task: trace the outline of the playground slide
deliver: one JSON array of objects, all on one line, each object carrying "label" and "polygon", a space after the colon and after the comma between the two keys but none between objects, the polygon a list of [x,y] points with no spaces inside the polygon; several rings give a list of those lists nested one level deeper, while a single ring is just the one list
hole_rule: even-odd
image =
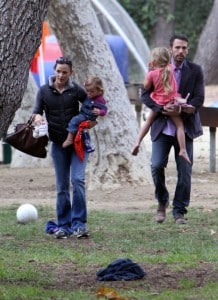
[{"label": "playground slide", "polygon": [[147,68],[146,64],[148,60],[150,51],[146,41],[143,36],[139,29],[132,19],[122,6],[115,0],[91,0],[93,4],[94,8],[95,8],[104,15],[104,16],[116,32],[117,34],[121,36],[127,45],[128,49],[132,54],[138,63],[141,68],[143,73],[147,73]]}]

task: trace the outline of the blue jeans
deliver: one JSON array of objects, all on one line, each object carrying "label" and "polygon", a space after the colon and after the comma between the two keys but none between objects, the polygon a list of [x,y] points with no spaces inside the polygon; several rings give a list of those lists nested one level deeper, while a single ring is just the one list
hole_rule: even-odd
[{"label": "blue jeans", "polygon": [[69,123],[68,126],[67,130],[70,132],[76,133],[79,128],[79,124],[84,121],[89,119],[87,118],[89,117],[86,117],[83,113],[82,115],[81,113],[77,115],[72,118]]},{"label": "blue jeans", "polygon": [[[55,143],[52,143],[51,153],[54,165],[56,177],[56,189],[57,193],[56,202],[57,224],[59,228],[60,228],[69,234],[71,234],[79,228],[85,228],[87,221],[87,210],[85,190],[85,171],[89,154],[85,152],[85,156],[83,161],[81,161],[75,152],[73,146],[70,146],[66,148],[62,148],[62,146]],[[73,188],[72,191],[72,203],[70,197],[70,180]]]},{"label": "blue jeans", "polygon": [[[168,190],[166,186],[165,177],[165,168],[167,165],[170,151],[172,147],[174,147],[174,151],[177,170],[177,180],[175,192],[173,200],[173,210],[172,212],[174,217],[180,214],[186,214],[187,212],[186,206],[188,208],[190,201],[191,185],[192,165],[185,161],[179,154],[179,146],[176,138],[168,135],[160,134],[156,140],[152,142],[152,147],[151,170],[153,179],[155,187],[155,197],[159,204],[165,204],[169,199],[169,194]],[[186,136],[186,149],[190,159],[193,164],[193,141]]]}]

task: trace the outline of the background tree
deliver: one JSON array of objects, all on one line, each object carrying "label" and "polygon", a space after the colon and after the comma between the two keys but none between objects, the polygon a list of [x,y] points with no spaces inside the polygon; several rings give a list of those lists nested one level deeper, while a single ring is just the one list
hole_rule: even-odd
[{"label": "background tree", "polygon": [[[193,59],[197,46],[199,37],[203,29],[213,4],[214,0],[176,0],[173,13],[173,0],[118,0],[125,8],[141,30],[150,47],[153,47],[167,42],[172,33],[172,31],[185,33],[189,38],[191,47],[189,53],[189,58]],[[166,42],[164,43],[164,39],[166,39]],[[158,39],[156,35],[156,34],[158,34]]]},{"label": "background tree", "polygon": [[153,32],[152,37],[150,43],[151,48],[156,47],[164,46],[167,47],[169,46],[169,40],[172,35],[174,28],[175,0],[171,0],[167,1],[158,1],[156,7],[156,11],[157,15],[156,19],[156,23],[152,30]]},{"label": "background tree", "polygon": [[[137,127],[135,117],[132,112],[123,82],[115,63],[106,43],[96,18],[89,1],[72,1],[56,1],[51,3],[51,10],[49,10],[49,16],[51,23],[53,29],[60,42],[63,52],[72,57],[77,71],[76,76],[81,84],[88,73],[94,73],[100,75],[104,80],[106,84],[106,97],[108,101],[109,110],[108,119],[100,121],[94,132],[98,129],[98,133],[93,135],[96,140],[97,150],[92,159],[90,164],[89,175],[90,182],[93,188],[108,184],[118,184],[124,181],[133,181],[137,182],[145,180],[145,174],[150,174],[150,170],[147,170],[148,162],[147,164],[144,148],[138,157],[133,159],[130,153],[132,144],[136,135]],[[19,5],[14,7],[13,13],[20,9]],[[156,1],[149,0],[148,3],[155,5]],[[19,105],[12,108],[13,114]],[[153,15],[149,12],[151,21]],[[22,0],[22,7],[26,3]],[[24,82],[26,78],[21,76]],[[133,5],[136,7],[135,0]],[[184,9],[187,7],[185,3]],[[41,4],[40,8],[44,7]],[[157,20],[153,19],[154,23]],[[138,10],[138,12],[144,9]],[[7,120],[13,117],[11,116]]]},{"label": "background tree", "polygon": [[8,127],[13,119],[16,110],[20,107],[22,98],[26,88],[28,80],[30,64],[33,56],[40,43],[42,24],[45,17],[49,1],[45,0],[32,1],[24,0],[11,1],[5,0],[1,0],[0,3],[0,79],[0,138],[7,131]]},{"label": "background tree", "polygon": [[194,61],[202,66],[204,72],[205,78],[205,84],[218,84],[218,62],[217,58],[218,48],[218,17],[217,19],[218,13],[218,0],[215,0],[206,24],[202,33],[199,40],[197,51],[195,56]]},{"label": "background tree", "polygon": [[188,36],[189,40],[189,59],[193,60],[197,47],[200,35],[205,25],[211,9],[213,5],[214,0],[188,0],[184,1],[180,0],[175,1],[174,32],[180,32],[184,33]]},{"label": "background tree", "polygon": [[[96,146],[96,150],[92,155],[88,167],[87,181],[88,187],[93,189],[105,187],[113,187],[118,186],[124,182],[138,183],[150,180],[150,170],[144,147],[137,158],[132,157],[131,152],[137,133],[138,127],[134,113],[128,98],[126,89],[122,78],[104,36],[94,11],[89,0],[78,1],[72,1],[54,1],[50,4],[47,16],[51,27],[58,40],[64,55],[71,57],[74,65],[76,79],[82,84],[89,74],[94,74],[98,75],[103,79],[105,88],[105,96],[107,100],[108,110],[107,117],[100,119],[96,128],[91,130],[93,140]],[[20,158],[20,152],[16,151],[16,155],[13,155],[12,165],[25,161]],[[38,165],[38,159],[31,159],[33,163]]]},{"label": "background tree", "polygon": [[[64,54],[72,58],[77,80],[82,84],[89,74],[95,74],[99,76],[103,79],[105,90],[105,97],[107,101],[108,113],[106,117],[100,118],[92,136],[95,140],[96,150],[92,156],[89,163],[89,174],[88,179],[90,188],[99,188],[103,186],[115,185],[119,185],[123,182],[137,182],[146,180],[150,175],[146,178],[146,173],[149,174],[148,166],[144,149],[142,149],[141,153],[137,159],[133,159],[131,152],[132,147],[137,134],[137,122],[130,103],[124,83],[104,36],[95,13],[89,0],[76,0],[74,1],[67,0],[63,1],[52,1],[49,7],[48,14],[49,23],[58,40]],[[56,13],[58,10],[58,19]]]}]

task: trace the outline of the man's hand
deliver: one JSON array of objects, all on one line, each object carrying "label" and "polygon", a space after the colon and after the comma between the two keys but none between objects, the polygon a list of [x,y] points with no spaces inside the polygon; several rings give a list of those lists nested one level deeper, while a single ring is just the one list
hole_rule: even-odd
[{"label": "man's hand", "polygon": [[167,115],[168,116],[177,116],[182,112],[184,112],[190,114],[194,113],[196,109],[195,107],[189,104],[187,104],[179,105],[173,102],[172,102],[165,105],[164,104],[163,110],[163,114]]},{"label": "man's hand", "polygon": [[171,102],[169,103],[165,105],[164,104],[163,111],[162,113],[168,116],[178,116],[180,114],[181,110],[180,106],[179,106],[173,102]]},{"label": "man's hand", "polygon": [[191,114],[195,112],[196,108],[193,106],[189,104],[186,104],[181,107],[181,111],[186,113]]},{"label": "man's hand", "polygon": [[167,103],[165,106],[164,104],[163,110],[166,112],[173,112],[178,111],[178,105],[174,105],[176,104],[174,102],[169,102],[171,103]]}]

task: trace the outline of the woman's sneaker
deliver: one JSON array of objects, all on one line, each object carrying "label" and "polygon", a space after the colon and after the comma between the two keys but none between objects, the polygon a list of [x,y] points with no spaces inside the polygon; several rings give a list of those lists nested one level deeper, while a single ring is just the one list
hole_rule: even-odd
[{"label": "woman's sneaker", "polygon": [[69,235],[64,231],[60,229],[59,231],[58,229],[58,231],[54,233],[55,238],[60,239],[66,239]]},{"label": "woman's sneaker", "polygon": [[74,231],[73,235],[77,237],[78,238],[82,238],[82,237],[86,238],[89,237],[89,234],[86,228],[79,228],[75,231]]}]

